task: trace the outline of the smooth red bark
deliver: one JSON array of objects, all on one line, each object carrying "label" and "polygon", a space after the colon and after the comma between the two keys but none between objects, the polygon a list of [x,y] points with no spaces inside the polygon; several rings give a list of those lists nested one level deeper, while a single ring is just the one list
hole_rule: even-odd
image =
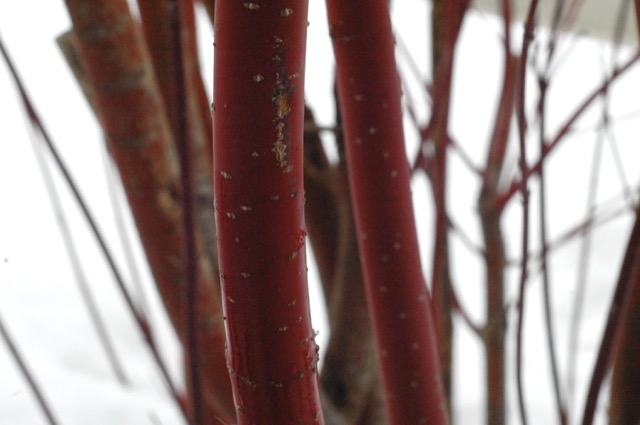
[{"label": "smooth red bark", "polygon": [[341,0],[327,0],[331,34],[336,58],[339,94],[358,240],[371,317],[373,322],[387,412],[391,425],[415,423],[447,424],[446,404],[443,392],[428,292],[421,269],[409,183],[410,171],[405,152],[402,123],[400,86],[394,58],[394,46],[387,1]]},{"label": "smooth red bark", "polygon": [[228,338],[228,359],[239,424],[312,424],[324,422],[320,405],[317,369],[318,351],[311,325],[306,274],[303,173],[304,66],[308,5],[306,1],[280,0],[256,3],[218,0],[216,4],[214,79],[214,162],[215,202],[221,279]]}]

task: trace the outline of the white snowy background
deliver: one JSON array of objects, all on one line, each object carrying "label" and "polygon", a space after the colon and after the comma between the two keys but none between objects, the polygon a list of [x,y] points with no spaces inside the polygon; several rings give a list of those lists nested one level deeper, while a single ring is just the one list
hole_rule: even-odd
[{"label": "white snowy background", "polygon": [[[41,142],[29,126],[4,63],[0,67],[0,315],[44,393],[60,425],[184,424],[162,381],[84,221],[48,155],[44,155],[64,208],[64,215],[79,251],[82,271],[92,290],[129,383],[118,383],[96,336],[61,236],[61,220],[52,207],[33,147]],[[71,26],[63,2],[25,1],[0,3],[0,36],[8,48],[47,129],[53,137],[107,239],[129,283],[133,278],[114,222],[113,199],[126,206],[119,184],[107,178],[101,132],[53,40]],[[619,218],[590,232],[593,240],[587,275],[587,292],[577,358],[577,382],[570,398],[573,424],[580,419],[584,397],[632,219],[625,196],[637,199],[640,107],[636,100],[640,70],[634,70],[610,90],[608,111],[614,125],[600,152],[601,174],[596,197],[600,212],[625,211]],[[479,167],[483,164],[493,122],[502,75],[501,21],[482,11],[468,13],[458,51],[451,125],[453,136]],[[603,108],[598,101],[548,162],[548,206],[551,241],[585,219],[590,172],[598,138],[596,130]],[[567,37],[562,43],[549,94],[549,135],[553,133],[621,58],[629,58],[632,49],[624,46],[615,55],[610,44],[590,38]],[[535,263],[528,288],[525,322],[524,382],[531,424],[556,424],[548,359],[543,326],[541,286]],[[484,356],[481,344],[460,321],[456,324],[454,423],[471,425],[484,423]],[[333,62],[323,2],[311,0],[306,95],[321,125],[333,124],[332,89]],[[575,238],[552,253],[552,301],[563,391],[567,394],[569,322],[579,269],[580,238]],[[5,344],[0,340],[0,424],[17,425],[47,424]],[[476,209],[479,182],[455,153],[451,153],[448,196],[450,215],[478,247],[482,244]],[[136,294],[144,297],[163,356],[178,387],[182,387],[180,349],[164,315],[134,232],[131,218],[125,210],[126,227],[130,230],[144,295]],[[481,324],[484,317],[483,263],[453,234],[452,271],[457,293],[473,320]],[[400,43],[407,45],[422,77],[428,76],[428,3],[418,0],[394,1],[394,20]],[[414,193],[426,276],[430,276],[432,215],[430,190],[423,176],[415,177]],[[202,69],[211,94],[212,67],[212,32],[203,10],[198,9]],[[520,241],[520,202],[516,200],[507,208],[504,223],[510,259],[517,261]],[[328,331],[313,264],[309,255],[313,313],[321,347],[326,345]],[[518,424],[512,365],[509,369],[509,424]],[[532,246],[537,248],[537,184],[532,180]],[[519,268],[511,267],[508,274],[508,303],[515,305]],[[410,89],[420,117],[426,119],[429,110],[421,93]],[[398,54],[409,87],[417,87],[406,55]],[[416,133],[407,122],[408,154],[416,154]],[[515,315],[511,314],[509,353],[513,359]],[[606,398],[603,390],[599,419],[602,424],[606,417]],[[536,137],[532,133],[530,158],[537,157]],[[514,174],[517,152],[509,155]],[[514,39],[520,42],[520,30]]]}]

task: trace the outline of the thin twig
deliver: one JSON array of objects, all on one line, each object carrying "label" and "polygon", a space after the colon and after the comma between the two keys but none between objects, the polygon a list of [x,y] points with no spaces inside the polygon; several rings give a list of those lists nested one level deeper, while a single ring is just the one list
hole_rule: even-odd
[{"label": "thin twig", "polygon": [[[540,170],[540,201],[539,206],[540,222],[541,256],[541,266],[543,290],[543,298],[547,343],[550,359],[554,398],[559,419],[562,425],[566,425],[567,421],[566,410],[563,402],[560,388],[558,366],[553,327],[553,322],[551,310],[550,279],[548,268],[548,247],[547,224],[546,201],[546,182],[544,170],[544,164],[542,164]],[[540,155],[542,155],[544,150],[544,136],[546,128],[546,97],[548,85],[548,81],[546,77],[541,75],[539,79],[540,101],[540,141],[539,145],[540,149]]]},{"label": "thin twig", "polygon": [[[575,396],[575,387],[577,364],[578,349],[586,289],[592,240],[591,232],[584,232],[579,254],[575,296],[573,301],[570,324],[568,355],[568,368],[567,381],[569,393],[572,400]],[[602,152],[604,141],[604,126],[598,133],[592,158],[589,187],[587,198],[586,215],[586,224],[593,222],[595,214],[595,206],[600,169],[602,161]]]},{"label": "thin twig", "polygon": [[107,356],[109,362],[119,383],[125,386],[129,384],[123,368],[118,358],[109,334],[100,314],[97,304],[94,298],[86,276],[82,268],[78,252],[71,233],[69,225],[50,170],[41,148],[34,138],[35,133],[32,138],[32,144],[35,156],[49,197],[53,212],[58,222],[58,226],[69,258],[71,267],[76,279],[82,297],[101,344]]},{"label": "thin twig", "polygon": [[[38,404],[50,425],[58,425],[59,423],[55,418],[51,410],[31,372],[25,362],[16,345],[6,329],[2,320],[0,317],[0,334],[4,340],[11,354],[37,400]],[[3,49],[2,44],[0,40],[0,49]]]},{"label": "thin twig", "polygon": [[98,244],[129,310],[134,317],[135,321],[147,344],[173,398],[186,416],[184,408],[177,391],[154,343],[148,323],[136,307],[128,291],[121,274],[102,234],[86,202],[52,140],[34,108],[32,103],[24,88],[22,81],[0,39],[0,51],[9,69],[11,75],[19,91],[24,106],[30,119],[37,127],[42,136],[45,143],[81,210]]},{"label": "thin twig", "polygon": [[522,176],[522,180],[518,181],[512,183],[510,188],[500,198],[500,205],[504,206],[511,197],[521,189],[522,181],[535,174],[539,173],[541,164],[547,157],[557,146],[573,129],[575,123],[592,104],[598,98],[606,92],[611,84],[629,70],[637,63],[640,58],[640,52],[637,52],[627,61],[613,71],[611,75],[602,82],[591,94],[587,96],[556,134],[551,141],[545,144],[545,149],[544,153],[533,166],[528,168],[527,174]]},{"label": "thin twig", "polygon": [[532,0],[525,25],[519,73],[516,115],[517,114],[520,155],[520,167],[523,178],[520,185],[520,189],[523,197],[523,209],[522,264],[519,288],[516,358],[516,374],[518,394],[518,401],[522,425],[527,425],[527,418],[524,398],[522,357],[525,292],[527,279],[527,266],[529,230],[529,195],[527,181],[528,169],[526,157],[526,135],[527,127],[525,111],[525,94],[527,62],[530,44],[534,38],[534,28],[535,18],[538,1]]},{"label": "thin twig", "polygon": [[198,292],[197,288],[198,268],[198,256],[195,237],[196,228],[194,199],[192,151],[187,112],[187,91],[185,77],[181,31],[182,33],[179,0],[167,0],[167,5],[171,31],[171,47],[175,71],[174,80],[177,87],[176,104],[167,106],[174,108],[176,120],[174,127],[176,131],[175,137],[181,169],[183,242],[184,280],[186,284],[186,345],[185,349],[189,368],[188,373],[190,390],[191,424],[200,425],[204,423],[203,396],[201,390],[199,369],[200,359],[198,354],[197,305]]}]

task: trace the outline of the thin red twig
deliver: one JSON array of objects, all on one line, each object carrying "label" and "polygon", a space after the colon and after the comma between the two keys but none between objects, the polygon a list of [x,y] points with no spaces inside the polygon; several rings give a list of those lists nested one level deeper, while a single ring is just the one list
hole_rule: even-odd
[{"label": "thin red twig", "polygon": [[542,163],[547,157],[570,132],[576,122],[598,97],[602,96],[608,89],[611,84],[629,70],[632,66],[636,64],[640,58],[640,51],[631,58],[620,66],[616,68],[610,76],[588,96],[587,96],[576,110],[567,120],[551,141],[545,144],[544,152],[537,162],[527,170],[527,174],[522,176],[521,180],[513,182],[510,187],[504,194],[500,196],[499,204],[502,208],[513,195],[519,191],[522,185],[522,180],[526,180],[531,176],[539,173],[540,169]]},{"label": "thin red twig", "polygon": [[516,114],[518,123],[518,128],[520,155],[520,167],[523,178],[520,184],[520,188],[523,199],[523,211],[522,262],[519,289],[516,352],[516,374],[519,410],[522,424],[527,425],[527,419],[523,383],[523,367],[522,363],[524,308],[527,277],[528,271],[529,215],[529,195],[527,181],[528,169],[526,157],[526,139],[527,125],[525,111],[525,97],[526,75],[529,47],[534,38],[534,30],[535,18],[538,1],[532,0],[525,25],[519,73]]},{"label": "thin red twig", "polygon": [[167,5],[170,24],[172,58],[174,65],[174,82],[177,88],[176,93],[176,105],[166,105],[175,111],[174,115],[176,122],[173,127],[176,131],[175,137],[181,169],[182,206],[184,281],[186,285],[186,306],[185,310],[186,336],[185,352],[188,359],[188,371],[190,391],[191,425],[202,425],[204,412],[203,396],[201,392],[198,348],[197,307],[198,289],[197,285],[198,271],[198,256],[195,237],[196,226],[195,221],[195,215],[191,144],[188,121],[186,90],[181,31],[180,7],[178,0],[167,0]]}]

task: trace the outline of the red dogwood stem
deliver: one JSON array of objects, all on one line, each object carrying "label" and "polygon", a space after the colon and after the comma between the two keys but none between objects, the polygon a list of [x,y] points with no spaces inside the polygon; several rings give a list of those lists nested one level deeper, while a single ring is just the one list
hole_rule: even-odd
[{"label": "red dogwood stem", "polygon": [[303,0],[278,0],[258,3],[218,0],[216,6],[214,81],[214,178],[220,273],[227,330],[227,355],[239,424],[267,423],[276,424],[306,424],[323,423],[319,397],[317,370],[317,350],[311,325],[306,274],[303,173],[304,66],[308,3]]},{"label": "red dogwood stem", "polygon": [[371,317],[373,321],[386,405],[391,424],[447,424],[445,397],[443,393],[429,298],[420,263],[409,181],[410,171],[405,152],[402,123],[400,83],[394,56],[394,42],[386,0],[327,0],[331,34],[336,58],[338,85],[354,211]]},{"label": "red dogwood stem", "polygon": [[[180,339],[184,343],[186,339],[184,284],[181,245],[181,195],[178,186],[180,172],[171,133],[143,37],[138,26],[131,16],[127,2],[123,0],[97,0],[90,2],[78,0],[65,0],[78,42],[78,54],[87,76],[96,110],[109,142],[109,148],[119,170],[150,267],[169,316]],[[199,265],[197,312],[199,364],[195,366],[210,385],[205,398],[210,411],[225,421],[232,420],[234,411],[223,349],[225,338],[219,294],[211,265],[201,258]]]}]

